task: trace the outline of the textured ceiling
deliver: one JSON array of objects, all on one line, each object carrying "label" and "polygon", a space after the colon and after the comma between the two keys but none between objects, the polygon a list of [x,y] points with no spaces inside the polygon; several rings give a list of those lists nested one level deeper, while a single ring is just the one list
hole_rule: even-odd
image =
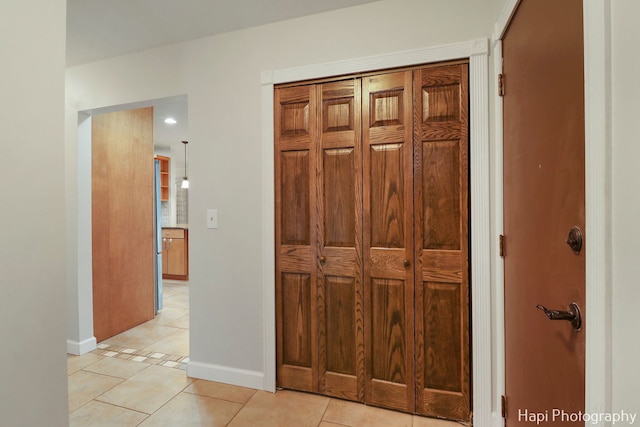
[{"label": "textured ceiling", "polygon": [[67,0],[67,66],[73,66],[169,44],[269,23],[377,1],[378,0]]}]

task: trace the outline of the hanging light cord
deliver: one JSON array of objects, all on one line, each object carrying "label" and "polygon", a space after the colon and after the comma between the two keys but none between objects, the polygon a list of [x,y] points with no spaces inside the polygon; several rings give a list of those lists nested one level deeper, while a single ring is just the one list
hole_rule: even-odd
[{"label": "hanging light cord", "polygon": [[187,163],[187,147],[188,141],[181,141],[184,145],[185,152],[184,159],[184,163],[185,167],[183,179],[182,188],[188,188],[189,184],[188,176]]}]

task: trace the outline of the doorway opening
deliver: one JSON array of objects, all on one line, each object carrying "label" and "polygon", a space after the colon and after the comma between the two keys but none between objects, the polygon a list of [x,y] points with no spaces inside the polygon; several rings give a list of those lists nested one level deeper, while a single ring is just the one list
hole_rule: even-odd
[{"label": "doorway opening", "polygon": [[[172,97],[89,110],[79,113],[78,140],[78,272],[79,293],[89,297],[79,300],[80,322],[85,335],[93,336],[93,346],[83,348],[77,353],[82,354],[97,348],[118,344],[124,349],[140,351],[152,344],[144,340],[125,341],[132,336],[143,335],[157,342],[173,336],[173,351],[166,350],[167,355],[188,357],[188,322],[189,314],[188,279],[188,190],[180,189],[177,177],[183,177],[185,163],[182,141],[188,139],[187,96]],[[125,329],[98,336],[94,310],[101,302],[96,300],[94,273],[96,263],[104,261],[94,256],[95,239],[96,229],[93,218],[115,214],[107,209],[94,212],[94,204],[92,176],[92,157],[94,118],[113,113],[145,110],[152,112],[146,116],[151,124],[149,141],[146,146],[140,169],[144,169],[145,176],[141,181],[127,171],[126,167],[141,150],[141,144],[134,144],[123,150],[121,161],[125,166],[124,173],[126,186],[146,185],[153,181],[154,157],[163,156],[169,160],[163,183],[166,188],[166,194],[159,206],[157,223],[160,234],[164,227],[170,230],[181,230],[182,246],[185,257],[182,268],[183,275],[171,278],[180,280],[165,280],[164,307],[157,311],[153,300],[151,313],[146,309],[146,319],[131,322],[128,311],[115,304],[107,316],[124,316]],[[154,217],[151,213],[142,225],[149,232],[144,234],[145,250],[130,257],[145,259],[144,266],[154,270],[146,276],[144,304],[148,304],[147,297],[154,299],[160,294],[151,277],[158,277],[158,283],[162,283],[162,271],[155,275],[153,234]],[[128,206],[126,199],[118,211],[123,217],[119,221],[125,225],[129,215],[133,215],[138,209]],[[143,190],[140,197],[146,197],[141,208],[152,212],[153,185],[149,191]],[[120,271],[107,268],[109,275],[107,283],[126,279],[128,271]],[[132,327],[147,329],[144,333],[133,332],[115,339]],[[161,243],[156,244],[158,255],[168,249],[160,238]],[[107,190],[113,199],[113,185],[106,184]],[[99,164],[108,168],[107,162],[114,159],[107,155],[107,161]],[[134,123],[130,131],[139,132],[138,125]],[[112,221],[110,233],[118,235]],[[126,288],[120,298],[127,298]],[[128,346],[137,342],[136,347]],[[165,353],[159,350],[154,353]]]}]

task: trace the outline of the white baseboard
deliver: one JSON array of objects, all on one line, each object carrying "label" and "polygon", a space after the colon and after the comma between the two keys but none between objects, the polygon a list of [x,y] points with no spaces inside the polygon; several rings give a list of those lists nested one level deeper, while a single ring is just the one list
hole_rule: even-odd
[{"label": "white baseboard", "polygon": [[201,379],[229,384],[256,389],[264,390],[264,374],[260,372],[204,363],[192,361],[189,361],[187,365],[187,373],[188,377]]},{"label": "white baseboard", "polygon": [[95,337],[91,337],[91,338],[84,340],[80,342],[69,340],[67,340],[67,353],[75,355],[82,355],[94,350],[97,348],[97,341]]}]

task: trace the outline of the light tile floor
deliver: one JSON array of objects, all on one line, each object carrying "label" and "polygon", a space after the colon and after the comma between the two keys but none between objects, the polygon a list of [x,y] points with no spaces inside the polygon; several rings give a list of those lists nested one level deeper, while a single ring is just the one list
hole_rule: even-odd
[{"label": "light tile floor", "polygon": [[123,427],[132,426],[168,426],[293,427],[311,426],[316,427],[364,426],[369,427],[456,427],[460,424],[401,413],[311,394],[282,390],[273,393],[186,377],[185,365],[188,361],[188,284],[176,281],[164,281],[165,307],[155,319],[100,343],[99,349],[81,356],[68,356],[70,426],[82,427],[105,426]]}]

